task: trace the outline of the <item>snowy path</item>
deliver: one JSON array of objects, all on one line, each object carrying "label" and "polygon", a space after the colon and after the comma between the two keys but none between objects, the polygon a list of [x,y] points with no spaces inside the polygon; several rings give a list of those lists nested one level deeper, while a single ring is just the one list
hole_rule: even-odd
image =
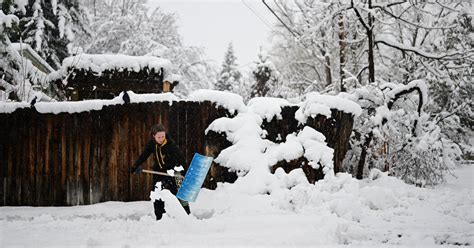
[{"label": "snowy path", "polygon": [[457,178],[450,177],[447,183],[432,189],[422,189],[407,185],[396,179],[385,176],[373,181],[358,181],[345,174],[341,174],[329,180],[323,180],[314,185],[302,183],[290,188],[274,188],[271,195],[251,195],[235,190],[235,186],[225,185],[214,191],[203,190],[197,202],[192,205],[193,217],[167,216],[160,222],[154,221],[151,202],[109,202],[89,206],[69,207],[0,207],[0,247],[83,247],[98,246],[111,247],[208,246],[307,246],[328,245],[337,246],[347,244],[366,246],[381,246],[430,247],[438,245],[474,245],[474,166],[470,165],[456,170]]}]

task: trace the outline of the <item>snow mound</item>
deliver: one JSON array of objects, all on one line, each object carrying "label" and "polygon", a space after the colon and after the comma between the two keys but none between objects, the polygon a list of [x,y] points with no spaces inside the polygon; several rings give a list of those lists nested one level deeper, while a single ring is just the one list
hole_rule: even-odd
[{"label": "snow mound", "polygon": [[265,138],[267,132],[261,128],[262,122],[261,112],[257,114],[253,112],[254,108],[249,108],[247,112],[238,113],[234,118],[222,117],[212,122],[206,130],[206,132],[213,131],[217,133],[225,133],[227,140],[231,142],[231,146],[221,151],[214,161],[236,173],[240,176],[234,184],[241,185],[240,190],[252,193],[259,193],[271,191],[270,185],[272,184],[273,178],[270,172],[270,168],[278,162],[283,160],[290,161],[304,156],[309,161],[309,165],[316,169],[323,165],[323,173],[333,173],[333,149],[327,146],[324,135],[310,127],[305,127],[296,134],[289,134],[286,138],[286,142],[275,143]]},{"label": "snow mound", "polygon": [[181,205],[179,201],[169,190],[165,189],[161,189],[161,182],[157,182],[155,186],[155,190],[150,192],[150,198],[152,205],[155,200],[160,200],[164,201],[166,214],[165,212],[165,214],[167,217],[175,219],[182,220],[187,217],[187,214],[184,209]]}]

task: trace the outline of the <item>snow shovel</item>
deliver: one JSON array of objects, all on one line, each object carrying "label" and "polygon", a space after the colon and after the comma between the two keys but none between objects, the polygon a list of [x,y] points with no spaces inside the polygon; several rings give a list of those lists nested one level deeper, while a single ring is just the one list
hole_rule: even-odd
[{"label": "snow shovel", "polygon": [[185,178],[181,175],[171,175],[167,173],[155,171],[143,169],[142,172],[152,174],[167,176],[172,177],[181,178],[179,179]]},{"label": "snow shovel", "polygon": [[176,195],[178,199],[189,202],[194,202],[196,199],[199,193],[203,183],[209,170],[213,160],[213,158],[211,157],[204,156],[196,152],[191,163],[183,181],[178,191],[177,195]]}]

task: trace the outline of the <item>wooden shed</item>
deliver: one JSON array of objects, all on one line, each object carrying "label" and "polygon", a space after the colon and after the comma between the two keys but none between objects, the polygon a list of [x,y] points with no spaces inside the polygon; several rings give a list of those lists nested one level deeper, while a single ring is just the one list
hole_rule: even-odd
[{"label": "wooden shed", "polygon": [[119,95],[121,92],[130,90],[136,93],[156,93],[171,92],[178,83],[176,76],[170,73],[171,62],[165,59],[151,56],[130,56],[118,54],[82,54],[66,58],[63,62],[62,67],[58,72],[53,82],[59,86],[64,92],[66,99],[74,101],[89,99],[111,99]]}]

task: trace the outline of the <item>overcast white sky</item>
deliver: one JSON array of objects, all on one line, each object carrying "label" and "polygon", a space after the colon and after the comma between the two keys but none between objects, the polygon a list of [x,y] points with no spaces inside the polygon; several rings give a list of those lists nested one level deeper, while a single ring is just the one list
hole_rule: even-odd
[{"label": "overcast white sky", "polygon": [[275,21],[270,12],[266,9],[261,0],[216,0],[212,1],[208,0],[148,0],[148,4],[152,7],[158,6],[166,12],[174,12],[178,14],[179,18],[179,31],[182,36],[186,45],[190,45],[204,47],[209,58],[211,58],[221,65],[229,42],[233,42],[238,64],[242,66],[256,60],[260,46],[267,44],[267,38],[270,32],[270,27]]}]

